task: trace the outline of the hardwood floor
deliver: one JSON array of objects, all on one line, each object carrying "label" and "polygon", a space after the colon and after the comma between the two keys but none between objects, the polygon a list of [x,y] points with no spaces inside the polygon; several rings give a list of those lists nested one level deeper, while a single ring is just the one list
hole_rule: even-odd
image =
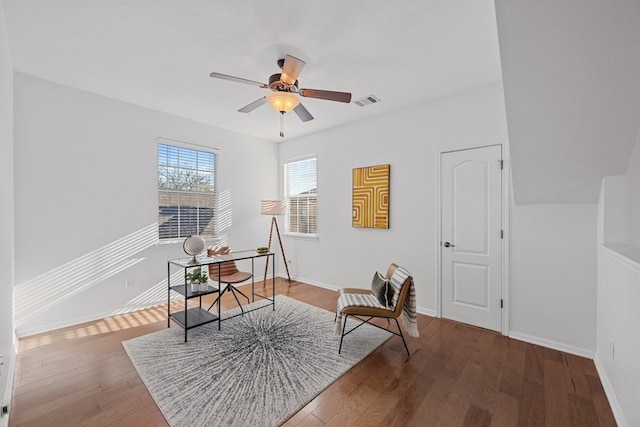
[{"label": "hardwood floor", "polygon": [[[284,426],[607,426],[615,426],[614,418],[592,360],[506,338],[497,333],[445,320],[418,315],[420,337],[407,339],[412,356],[408,361],[401,340],[393,337],[334,383],[287,421]],[[9,426],[167,426],[166,422],[141,380],[121,345],[121,341],[166,328],[166,304],[137,312],[112,317],[21,339],[20,344]],[[300,283],[290,285],[280,282],[275,291],[331,311],[335,310],[336,292]],[[234,307],[235,301],[225,298],[222,309]],[[349,346],[349,336],[344,345]]]}]

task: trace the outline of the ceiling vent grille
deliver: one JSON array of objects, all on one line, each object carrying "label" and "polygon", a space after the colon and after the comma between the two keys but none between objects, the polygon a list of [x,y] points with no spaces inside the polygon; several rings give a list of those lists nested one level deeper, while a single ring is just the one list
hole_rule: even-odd
[{"label": "ceiling vent grille", "polygon": [[367,106],[373,104],[381,102],[378,98],[373,95],[369,95],[367,96],[362,98],[355,101],[355,105],[356,104],[361,107]]}]

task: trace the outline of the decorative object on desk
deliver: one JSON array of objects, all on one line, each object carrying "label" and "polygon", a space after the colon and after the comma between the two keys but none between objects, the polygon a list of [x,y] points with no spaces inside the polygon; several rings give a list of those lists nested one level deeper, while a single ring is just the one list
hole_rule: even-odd
[{"label": "decorative object on desk", "polygon": [[189,280],[191,285],[191,292],[207,291],[207,286],[208,277],[206,273],[202,272],[201,266],[187,273],[187,280]]},{"label": "decorative object on desk", "polygon": [[198,235],[192,235],[187,237],[183,243],[183,249],[188,255],[192,255],[193,259],[191,260],[191,264],[198,264],[197,257],[200,253],[204,252],[207,246],[204,238]]},{"label": "decorative object on desk", "polygon": [[[286,212],[286,202],[277,200],[263,200],[261,203],[261,215],[271,215],[272,217],[269,239],[268,248],[270,251],[274,227],[275,227],[285,267],[287,273],[288,283],[291,284],[292,282],[288,267],[288,265],[284,251],[283,246],[276,219],[276,215],[284,215]],[[269,261],[269,257],[267,257],[263,282],[263,288],[265,288]]]},{"label": "decorative object on desk", "polygon": [[352,226],[360,228],[378,228],[389,229],[389,197],[390,175],[390,164],[359,168],[354,168],[352,176],[353,181],[352,188]]},{"label": "decorative object on desk", "polygon": [[269,247],[259,247],[256,249],[257,253],[261,254],[265,254],[269,252],[270,251]]},{"label": "decorative object on desk", "polygon": [[[332,383],[387,340],[392,334],[366,324],[362,326],[339,356],[336,350],[340,338],[333,334],[335,313],[277,294],[276,310],[264,309],[250,312],[224,322],[221,331],[214,322],[191,330],[189,342],[185,344],[182,329],[172,327],[127,341],[123,345],[148,390],[171,426],[276,426],[283,423]],[[240,313],[238,308],[222,313],[223,318]],[[267,300],[249,305],[268,304]]]}]

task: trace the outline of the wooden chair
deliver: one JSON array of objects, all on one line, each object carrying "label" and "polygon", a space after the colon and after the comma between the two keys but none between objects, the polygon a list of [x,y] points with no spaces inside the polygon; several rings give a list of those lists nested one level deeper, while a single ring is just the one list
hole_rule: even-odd
[{"label": "wooden chair", "polygon": [[[245,314],[237,294],[239,294],[246,298],[248,304],[250,302],[249,297],[233,285],[240,283],[252,278],[252,273],[239,271],[235,261],[228,261],[220,264],[209,264],[209,276],[211,280],[216,281],[220,284],[226,284],[225,288],[221,290],[217,297],[209,308],[209,310],[219,301],[225,292],[230,291],[240,307],[242,314]],[[230,253],[231,249],[227,246],[218,246],[214,247],[207,248],[207,256],[213,256]]]},{"label": "wooden chair", "polygon": [[[395,291],[391,307],[386,307],[380,303],[370,289],[350,288],[344,288],[339,290],[339,298],[345,298],[348,294],[361,296],[368,306],[358,305],[346,305],[342,307],[341,314],[344,318],[342,320],[341,337],[339,349],[340,355],[344,337],[366,323],[381,329],[386,330],[401,338],[409,358],[410,353],[401,328],[398,319],[402,314],[409,293],[413,278],[408,275]],[[395,321],[398,333],[390,329],[369,322],[375,318],[386,318],[389,325],[392,318]],[[362,321],[358,325],[345,332],[347,320],[350,316]],[[390,281],[398,266],[394,262],[388,268],[385,278]],[[336,320],[338,320],[338,313],[336,313]],[[392,285],[396,288],[396,284]]]}]

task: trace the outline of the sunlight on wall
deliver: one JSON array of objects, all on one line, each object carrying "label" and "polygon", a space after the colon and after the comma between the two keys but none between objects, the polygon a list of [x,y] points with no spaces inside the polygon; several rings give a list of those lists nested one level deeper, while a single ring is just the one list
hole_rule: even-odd
[{"label": "sunlight on wall", "polygon": [[218,203],[218,232],[220,233],[224,230],[228,228],[232,225],[232,205],[231,190],[225,190],[220,193]]},{"label": "sunlight on wall", "polygon": [[[164,279],[126,303],[126,305],[119,309],[112,312],[112,315],[116,315],[125,313],[147,307],[153,304],[157,304],[161,301],[167,301],[168,284],[166,279]],[[185,281],[184,270],[180,269],[179,271],[172,272],[171,277],[172,287]],[[172,301],[179,299],[179,294],[172,292],[171,297]]]},{"label": "sunlight on wall", "polygon": [[66,300],[88,289],[144,260],[144,258],[132,259],[134,255],[156,244],[158,239],[158,223],[154,223],[111,243],[17,285],[15,291],[15,309],[16,327],[61,303]]}]

